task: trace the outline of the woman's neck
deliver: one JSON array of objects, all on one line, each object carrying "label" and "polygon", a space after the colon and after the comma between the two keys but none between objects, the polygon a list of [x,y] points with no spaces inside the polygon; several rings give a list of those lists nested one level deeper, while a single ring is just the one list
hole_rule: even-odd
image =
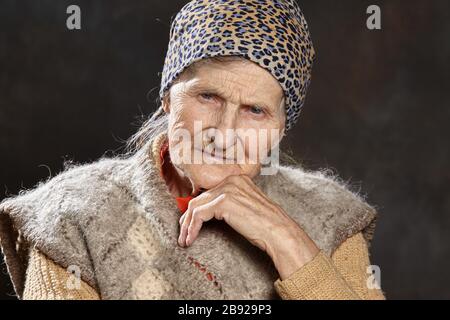
[{"label": "woman's neck", "polygon": [[168,151],[164,155],[163,163],[161,168],[163,177],[170,192],[174,197],[186,197],[190,195],[194,195],[198,193],[193,186],[189,178],[182,173],[179,169],[174,166],[170,159],[170,155]]}]

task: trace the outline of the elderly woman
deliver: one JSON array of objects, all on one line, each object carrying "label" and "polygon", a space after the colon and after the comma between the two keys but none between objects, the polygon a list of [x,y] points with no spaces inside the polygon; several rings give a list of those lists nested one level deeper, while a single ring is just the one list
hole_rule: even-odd
[{"label": "elderly woman", "polygon": [[[123,156],[101,159],[95,163],[71,167],[36,188],[4,201],[0,207],[0,233],[3,252],[18,298],[33,299],[277,299],[384,299],[383,293],[370,274],[368,248],[375,224],[376,210],[332,176],[276,163],[279,142],[298,119],[310,79],[314,51],[305,19],[295,2],[290,0],[253,1],[195,0],[185,5],[173,21],[160,91],[161,106],[131,140],[132,150]],[[263,150],[255,158],[252,149]],[[256,134],[246,136],[252,129]]]}]

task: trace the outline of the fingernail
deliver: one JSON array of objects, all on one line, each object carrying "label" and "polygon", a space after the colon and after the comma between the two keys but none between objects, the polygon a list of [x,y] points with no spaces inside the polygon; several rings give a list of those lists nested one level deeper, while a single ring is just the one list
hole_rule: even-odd
[{"label": "fingernail", "polygon": [[186,246],[189,246],[191,244],[190,240],[190,236],[188,235],[186,239]]}]

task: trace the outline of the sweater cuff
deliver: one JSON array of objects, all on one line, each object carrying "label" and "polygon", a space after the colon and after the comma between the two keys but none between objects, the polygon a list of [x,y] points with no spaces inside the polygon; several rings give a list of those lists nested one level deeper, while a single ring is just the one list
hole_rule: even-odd
[{"label": "sweater cuff", "polygon": [[360,299],[340,274],[329,257],[321,250],[313,259],[291,275],[286,280],[277,279],[274,284],[276,290],[282,299],[287,300],[355,300]]}]

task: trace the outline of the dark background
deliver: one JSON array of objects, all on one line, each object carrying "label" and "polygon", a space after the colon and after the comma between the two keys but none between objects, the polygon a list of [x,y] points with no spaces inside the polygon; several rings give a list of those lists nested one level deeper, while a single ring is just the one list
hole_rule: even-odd
[{"label": "dark background", "polygon": [[[298,159],[312,169],[329,167],[367,196],[367,201],[378,208],[380,217],[372,248],[372,263],[381,266],[381,284],[389,299],[428,298],[450,298],[450,176],[449,133],[450,93],[450,1],[400,0],[378,1],[339,1],[312,0],[299,2],[309,23],[317,54],[310,91],[298,125],[291,131],[284,145],[292,149]],[[65,160],[80,162],[94,161],[108,150],[117,150],[136,129],[140,119],[149,115],[154,110],[171,19],[186,1],[168,1],[132,0],[124,1],[0,0],[0,200],[59,172]],[[71,4],[79,4],[82,12],[82,31],[69,31],[66,27],[66,7]],[[380,5],[382,12],[382,31],[369,31],[366,27],[366,7],[371,4]],[[12,298],[12,289],[2,263],[0,279],[0,298]]]}]

